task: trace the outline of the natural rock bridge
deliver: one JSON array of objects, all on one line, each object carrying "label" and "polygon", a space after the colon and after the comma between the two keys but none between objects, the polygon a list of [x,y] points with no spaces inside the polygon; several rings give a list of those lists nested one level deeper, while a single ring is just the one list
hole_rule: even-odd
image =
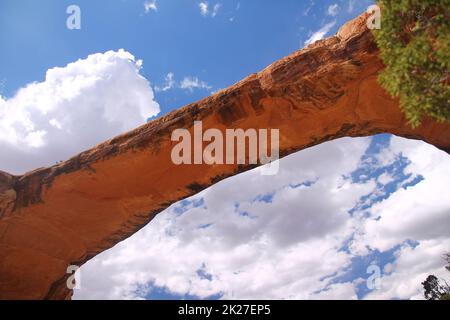
[{"label": "natural rock bridge", "polygon": [[450,149],[450,126],[426,118],[418,129],[413,129],[407,124],[396,100],[392,99],[377,83],[377,75],[383,67],[371,31],[366,28],[366,16],[362,15],[342,27],[337,35],[315,43],[276,62],[257,74],[253,74],[234,85],[198,102],[186,106],[161,117],[132,131],[105,142],[62,163],[18,176],[0,172],[0,299],[59,299],[70,298],[72,293],[66,286],[68,264],[79,265],[131,235],[145,225],[158,213],[177,201],[192,195],[215,183],[252,167],[243,165],[174,165],[171,160],[171,131],[177,128],[192,129],[194,120],[202,120],[204,129],[217,128],[223,131],[227,128],[278,128],[280,135],[280,156],[286,155],[326,141],[346,136],[366,136],[384,132],[410,138],[423,140],[449,153]]}]

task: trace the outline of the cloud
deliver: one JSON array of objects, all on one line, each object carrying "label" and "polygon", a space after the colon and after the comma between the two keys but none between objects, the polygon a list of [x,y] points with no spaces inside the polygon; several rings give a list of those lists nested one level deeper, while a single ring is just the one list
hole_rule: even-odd
[{"label": "cloud", "polygon": [[[402,246],[396,253],[396,261],[388,265],[381,280],[380,289],[369,292],[365,299],[424,299],[423,294],[423,288],[421,284],[431,273],[441,279],[448,279],[448,272],[444,267],[445,263],[442,257],[444,253],[449,252],[450,244],[450,238],[447,234],[445,239],[437,239],[421,241],[417,246],[413,247],[406,245]],[[433,220],[432,216],[429,220]]]},{"label": "cloud", "polygon": [[450,175],[450,160],[448,155],[427,144],[393,137],[389,147],[380,156],[386,159],[394,159],[402,154],[412,162],[407,167],[407,173],[419,174],[424,177],[423,181],[414,185],[400,188],[388,198],[373,205],[370,210],[372,218],[364,222],[361,236],[356,237],[355,244],[359,242],[359,247],[368,246],[380,250],[387,250],[407,240],[426,241],[437,239],[446,234],[446,230],[450,230],[450,198],[442,197],[446,192]]},{"label": "cloud", "polygon": [[211,15],[213,17],[214,17],[218,14],[220,7],[221,9],[221,4],[219,3],[218,3],[214,5],[213,8]]},{"label": "cloud", "polygon": [[339,10],[339,5],[337,4],[333,4],[329,6],[327,10],[327,14],[331,16],[336,16],[338,14]]},{"label": "cloud", "polygon": [[309,39],[305,41],[305,45],[308,45],[324,38],[324,37],[333,27],[336,23],[336,21],[334,21],[326,24],[317,31],[312,34]]},{"label": "cloud", "polygon": [[195,89],[205,89],[210,90],[212,87],[204,81],[199,80],[197,77],[185,76],[178,84],[175,78],[174,73],[170,72],[165,76],[165,83],[161,86],[155,86],[155,92],[164,92],[176,88],[182,89],[191,92]]},{"label": "cloud", "polygon": [[390,174],[385,172],[377,178],[378,182],[384,185],[385,185],[393,181],[394,181],[394,179]]},{"label": "cloud", "polygon": [[180,84],[180,88],[190,90],[188,91],[193,91],[193,89],[211,89],[212,87],[205,82],[204,81],[200,81],[197,77],[189,77],[189,76],[183,78]]},{"label": "cloud", "polygon": [[62,67],[56,67],[48,70],[44,81],[31,83],[17,91],[13,97],[5,99],[0,98],[0,156],[1,170],[17,173],[21,173],[42,166],[49,166],[60,160],[64,160],[80,152],[114,136],[143,124],[148,117],[158,114],[160,109],[154,98],[150,84],[140,73],[143,61],[137,60],[131,53],[121,50],[93,54]]},{"label": "cloud", "polygon": [[175,87],[176,83],[174,79],[174,73],[170,72],[166,75],[164,84],[162,87],[156,86],[155,87],[155,91],[159,92],[162,91],[164,91],[163,92],[171,89]]},{"label": "cloud", "polygon": [[144,8],[146,13],[150,12],[151,11],[157,12],[158,8],[157,7],[156,0],[151,0],[153,1],[145,1],[144,4]]},{"label": "cloud", "polygon": [[[163,288],[173,294],[188,294],[204,298],[213,295],[218,295],[224,298],[320,298],[325,295],[337,297],[356,297],[355,289],[349,284],[329,284],[330,280],[322,277],[335,273],[351,263],[350,255],[337,251],[341,244],[352,232],[347,227],[350,217],[346,212],[360,196],[373,189],[373,184],[353,184],[348,180],[344,181],[340,172],[351,172],[358,163],[358,155],[362,155],[367,145],[367,138],[356,139],[343,139],[335,143],[328,143],[282,159],[281,170],[278,176],[269,177],[260,175],[257,169],[223,181],[188,200],[173,206],[156,217],[147,227],[112,249],[101,254],[81,268],[82,290],[75,292],[75,298],[141,298],[156,288]],[[198,275],[199,269],[210,275],[210,280]],[[274,193],[272,200],[259,195]],[[311,184],[300,185],[303,181],[315,181]],[[349,159],[350,153],[357,156]],[[136,290],[144,286],[147,290]],[[341,189],[349,191],[342,194]]]},{"label": "cloud", "polygon": [[207,16],[209,12],[208,3],[209,2],[204,1],[199,3],[199,7],[201,15],[206,16]]},{"label": "cloud", "polygon": [[[364,298],[371,299],[423,299],[423,289],[420,284],[430,274],[434,274],[445,279],[448,273],[443,267],[441,256],[450,249],[450,237],[448,233],[450,229],[450,198],[441,196],[446,193],[448,182],[450,178],[450,158],[447,154],[426,143],[393,137],[389,147],[384,149],[379,155],[382,165],[401,156],[407,157],[410,162],[405,169],[406,175],[413,174],[423,176],[423,180],[418,183],[401,187],[388,198],[373,205],[368,211],[369,217],[362,222],[350,245],[353,254],[361,254],[370,249],[385,251],[393,248],[399,244],[404,243],[396,253],[396,261],[388,265],[382,280],[380,290],[372,291]],[[383,176],[387,183],[392,183],[392,178]],[[409,241],[413,241],[416,245],[404,245]]]}]

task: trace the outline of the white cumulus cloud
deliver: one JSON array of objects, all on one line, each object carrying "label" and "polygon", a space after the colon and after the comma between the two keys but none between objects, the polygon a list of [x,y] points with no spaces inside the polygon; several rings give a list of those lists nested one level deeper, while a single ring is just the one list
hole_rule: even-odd
[{"label": "white cumulus cloud", "polygon": [[63,67],[56,67],[48,70],[44,81],[31,83],[17,91],[13,97],[5,99],[0,97],[0,159],[0,169],[14,173],[21,173],[42,166],[49,166],[61,160],[65,160],[78,153],[116,135],[134,128],[144,123],[148,117],[158,114],[160,110],[158,103],[154,99],[153,92],[149,82],[140,73],[142,61],[136,59],[131,53],[121,50],[93,54],[84,59],[80,59]]}]

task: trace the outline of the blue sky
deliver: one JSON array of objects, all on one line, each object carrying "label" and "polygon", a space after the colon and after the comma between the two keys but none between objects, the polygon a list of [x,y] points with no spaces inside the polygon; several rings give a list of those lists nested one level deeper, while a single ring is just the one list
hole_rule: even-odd
[{"label": "blue sky", "polygon": [[[258,71],[273,62],[303,47],[304,43],[311,35],[328,23],[335,22],[328,34],[333,34],[346,21],[356,16],[366,9],[370,1],[350,1],[246,0],[208,1],[210,12],[216,4],[221,4],[216,16],[202,16],[199,7],[200,1],[182,0],[160,0],[156,2],[157,11],[149,10],[146,14],[143,0],[87,1],[61,1],[5,0],[0,2],[0,37],[2,44],[0,55],[0,79],[4,83],[0,92],[4,97],[10,97],[20,88],[33,81],[43,81],[47,70],[56,66],[62,67],[69,63],[86,57],[90,54],[123,48],[144,61],[142,73],[152,84],[162,86],[167,73],[172,72],[178,81],[187,76],[194,77],[207,83],[212,88],[191,91],[175,90],[155,93],[163,113],[209,95],[213,91],[229,86],[250,74]],[[73,3],[81,8],[81,30],[68,30],[66,26],[66,8]],[[335,16],[328,14],[328,8],[334,4],[340,5]]]}]

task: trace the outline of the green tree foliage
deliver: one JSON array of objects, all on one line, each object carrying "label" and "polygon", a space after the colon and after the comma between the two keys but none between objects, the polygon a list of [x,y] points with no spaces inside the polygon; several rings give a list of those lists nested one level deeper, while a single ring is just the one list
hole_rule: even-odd
[{"label": "green tree foliage", "polygon": [[447,284],[442,284],[440,280],[435,276],[433,275],[429,275],[425,281],[422,284],[424,288],[424,295],[426,299],[431,300],[438,300],[445,299],[445,298],[449,293],[450,289]]},{"label": "green tree foliage", "polygon": [[450,0],[379,0],[378,4],[381,10],[381,28],[373,30],[376,41],[379,48],[381,57],[386,67],[379,79],[381,85],[394,97],[399,97],[401,106],[410,124],[414,127],[419,126],[422,116],[427,115],[439,121],[450,122]]}]

